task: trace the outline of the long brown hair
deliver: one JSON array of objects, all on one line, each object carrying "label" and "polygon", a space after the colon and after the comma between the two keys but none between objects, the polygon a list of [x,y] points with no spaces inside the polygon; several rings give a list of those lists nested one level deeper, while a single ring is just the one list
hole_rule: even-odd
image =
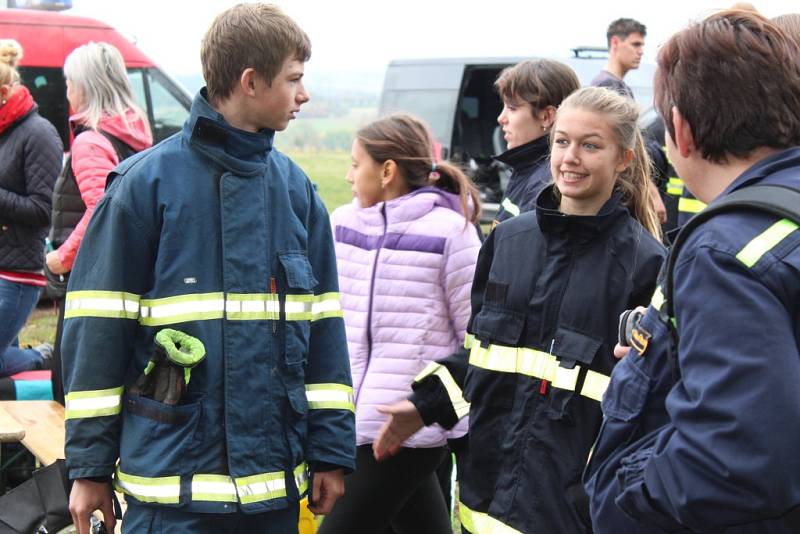
[{"label": "long brown hair", "polygon": [[636,105],[631,99],[624,97],[613,91],[599,87],[586,87],[575,92],[564,101],[558,111],[558,115],[569,109],[578,109],[600,114],[606,118],[621,153],[627,150],[633,150],[634,156],[628,167],[617,175],[614,190],[621,193],[623,204],[628,207],[637,221],[657,239],[661,241],[661,228],[651,198],[651,164],[645,146],[643,136],[637,123],[639,114]]},{"label": "long brown hair", "polygon": [[[478,191],[470,179],[457,166],[444,162],[436,162],[434,158],[434,143],[428,128],[421,120],[406,114],[395,114],[371,123],[358,131],[356,137],[372,159],[380,165],[389,160],[395,162],[405,183],[413,190],[428,186],[434,186],[448,192],[459,195],[462,213],[467,221],[478,222],[480,218],[480,203]],[[473,212],[470,218],[470,206]]]}]

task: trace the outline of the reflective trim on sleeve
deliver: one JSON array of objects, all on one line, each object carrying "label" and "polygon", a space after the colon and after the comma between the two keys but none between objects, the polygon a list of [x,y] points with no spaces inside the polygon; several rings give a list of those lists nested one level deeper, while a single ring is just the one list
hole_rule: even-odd
[{"label": "reflective trim on sleeve", "polygon": [[651,299],[650,303],[656,310],[660,311],[665,301],[665,297],[662,290],[661,286],[658,286],[655,291]]},{"label": "reflective trim on sleeve", "polygon": [[119,414],[121,410],[121,400],[124,387],[119,387],[101,390],[74,391],[67,393],[65,397],[65,420],[71,419],[106,416]]},{"label": "reflective trim on sleeve", "polygon": [[428,376],[434,375],[438,377],[446,390],[454,411],[458,419],[461,419],[469,413],[470,405],[463,397],[463,392],[452,376],[449,370],[444,366],[433,361],[421,372],[415,377],[414,382],[417,382]]},{"label": "reflective trim on sleeve", "polygon": [[520,213],[520,208],[516,205],[507,197],[502,200],[501,206],[513,216],[518,216]]},{"label": "reflective trim on sleeve", "polygon": [[691,198],[681,197],[678,202],[678,211],[685,213],[697,213],[706,208],[706,204],[699,200]]},{"label": "reflective trim on sleeve", "polygon": [[467,333],[465,336],[463,347],[466,349],[471,349],[472,347],[475,342],[475,336],[472,334]]},{"label": "reflective trim on sleeve", "polygon": [[143,477],[131,475],[121,472],[118,465],[114,482],[115,488],[119,491],[132,496],[142,502],[169,504],[178,504],[180,499],[180,476],[154,477]]},{"label": "reflective trim on sleeve", "polygon": [[670,177],[668,181],[666,190],[667,194],[680,197],[682,194],[685,186],[683,182],[680,178],[676,177]]},{"label": "reflective trim on sleeve", "polygon": [[331,292],[318,295],[313,295],[309,294],[299,295],[292,294],[286,295],[285,310],[287,320],[307,320],[314,321],[326,318],[335,317],[343,317],[339,293],[335,292]]},{"label": "reflective trim on sleeve", "polygon": [[223,317],[225,302],[223,293],[219,292],[212,293],[190,294],[154,299],[142,299],[139,322],[146,326],[158,326],[200,320],[219,319]]},{"label": "reflective trim on sleeve", "polygon": [[236,487],[230,477],[226,475],[197,474],[192,477],[191,489],[192,495],[192,501],[232,502],[237,502],[237,498]]},{"label": "reflective trim on sleeve", "polygon": [[606,390],[610,381],[610,377],[588,369],[581,391],[581,395],[591,398],[598,401],[602,401],[602,397]]},{"label": "reflective trim on sleeve", "polygon": [[274,499],[287,496],[285,472],[272,472],[259,474],[235,479],[235,483],[241,504],[250,504],[256,502]]},{"label": "reflective trim on sleeve", "polygon": [[459,515],[462,526],[473,534],[523,534],[522,532],[507,525],[483,512],[477,512],[472,510],[463,504],[463,502],[459,502]]},{"label": "reflective trim on sleeve", "polygon": [[736,256],[737,259],[749,268],[753,267],[763,256],[798,228],[797,224],[787,219],[782,219],[772,225],[766,230],[751,240]]},{"label": "reflective trim on sleeve", "polygon": [[295,483],[300,497],[302,498],[308,491],[308,483],[309,479],[307,467],[305,462],[297,466],[293,471]]},{"label": "reflective trim on sleeve", "polygon": [[[527,348],[510,347],[492,344],[487,347],[482,347],[476,338],[476,342],[471,349],[469,363],[473,366],[499,372],[516,373],[534,377],[551,382],[552,386],[561,389],[575,391],[581,367],[577,364],[571,369],[560,366],[558,357],[543,351]],[[600,390],[602,382],[599,377],[604,377],[606,386],[609,377],[588,369],[580,394],[598,401],[605,389]]]},{"label": "reflective trim on sleeve", "polygon": [[140,299],[139,295],[118,291],[107,291],[87,290],[85,291],[71,291],[66,294],[64,318],[89,317],[135,319],[139,318]]},{"label": "reflective trim on sleeve", "polygon": [[355,412],[353,391],[352,387],[346,385],[333,383],[320,383],[318,384],[306,384],[305,388],[309,409],[341,409]]}]

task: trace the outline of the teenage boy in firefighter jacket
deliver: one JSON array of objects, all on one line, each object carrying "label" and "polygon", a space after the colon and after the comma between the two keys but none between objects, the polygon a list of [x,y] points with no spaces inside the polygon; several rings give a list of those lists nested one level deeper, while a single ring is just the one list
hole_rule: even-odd
[{"label": "teenage boy in firefighter jacket", "polygon": [[[800,529],[800,387],[800,236],[796,222],[750,208],[739,208],[712,216],[695,228],[678,251],[670,281],[663,279],[638,329],[639,338],[649,340],[629,351],[614,369],[603,403],[604,423],[584,477],[591,498],[593,524],[596,533],[722,532],[729,533],[790,533]],[[777,27],[754,12],[732,11],[716,13],[674,35],[660,50],[655,87],[656,104],[667,123],[667,148],[672,163],[694,196],[711,207],[734,194],[763,184],[800,189],[800,48]],[[736,72],[735,84],[723,74]]]},{"label": "teenage boy in firefighter jacket", "polygon": [[[343,471],[353,469],[355,448],[352,390],[329,217],[311,182],[293,162],[272,147],[274,132],[283,130],[309,97],[302,84],[303,69],[311,51],[307,35],[273,5],[240,4],[217,17],[203,40],[202,59],[207,86],[196,96],[182,132],[127,161],[115,171],[113,184],[96,210],[75,264],[66,300],[63,354],[66,389],[66,458],[73,485],[70,507],[80,532],[87,532],[88,514],[98,508],[113,527],[109,478],[113,474],[115,488],[127,495],[126,531],[150,531],[155,520],[171,532],[297,532],[298,500],[309,491],[315,513],[325,513],[343,491]],[[168,405],[131,391],[131,386],[147,371],[155,353],[154,336],[168,327],[201,341],[207,356],[193,368],[178,405]]]}]

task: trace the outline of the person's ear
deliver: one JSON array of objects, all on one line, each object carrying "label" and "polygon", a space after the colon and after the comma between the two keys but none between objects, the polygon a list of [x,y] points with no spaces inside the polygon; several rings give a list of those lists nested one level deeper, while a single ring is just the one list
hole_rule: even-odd
[{"label": "person's ear", "polygon": [[687,157],[696,149],[695,144],[694,136],[689,123],[682,115],[676,106],[673,106],[671,110],[672,112],[672,123],[675,134],[674,142],[680,155],[685,158]]},{"label": "person's ear", "polygon": [[627,169],[633,161],[635,154],[634,150],[629,148],[624,150],[615,169],[617,173],[621,173]]},{"label": "person's ear", "polygon": [[254,97],[256,92],[256,80],[257,74],[254,68],[247,68],[241,74],[239,83],[242,90],[245,95],[252,97]]},{"label": "person's ear", "polygon": [[394,160],[389,159],[384,162],[381,167],[381,185],[383,189],[388,188],[397,178],[399,171],[397,164]]},{"label": "person's ear", "polygon": [[619,45],[620,41],[620,37],[615,35],[611,37],[611,39],[609,43],[609,51],[613,50]]},{"label": "person's ear", "polygon": [[542,110],[539,117],[545,131],[549,130],[554,124],[557,110],[555,106],[549,105]]}]

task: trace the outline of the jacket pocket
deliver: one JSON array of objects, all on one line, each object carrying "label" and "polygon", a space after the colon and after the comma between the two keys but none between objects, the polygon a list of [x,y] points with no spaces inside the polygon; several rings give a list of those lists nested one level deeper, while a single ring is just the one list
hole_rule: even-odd
[{"label": "jacket pocket", "polygon": [[485,304],[474,319],[471,328],[476,337],[484,341],[492,341],[503,345],[516,347],[519,343],[525,323],[525,318],[524,314],[505,309],[499,309]]},{"label": "jacket pocket", "polygon": [[[553,344],[553,351],[559,361],[559,366],[566,369],[575,369],[576,365],[580,365],[585,368],[590,367],[604,340],[564,327],[558,327],[555,334]],[[546,413],[551,420],[562,420],[570,424],[574,424],[574,418],[570,408],[573,399],[576,395],[575,390],[553,388],[549,396],[548,407]]]},{"label": "jacket pocket", "polygon": [[650,386],[650,380],[646,373],[637,366],[637,357],[629,354],[616,365],[601,404],[603,413],[606,417],[628,422],[638,417],[642,412]]},{"label": "jacket pocket", "polygon": [[279,260],[283,268],[287,290],[282,296],[285,315],[285,361],[288,366],[299,366],[306,363],[309,347],[313,289],[319,283],[313,274],[312,268],[304,251],[292,251],[279,253]]},{"label": "jacket pocket", "polygon": [[194,470],[194,439],[201,412],[201,402],[183,405],[172,406],[141,396],[129,394],[125,396],[122,413],[122,432],[120,446],[120,469],[126,474],[145,477],[173,476],[190,473]]}]

